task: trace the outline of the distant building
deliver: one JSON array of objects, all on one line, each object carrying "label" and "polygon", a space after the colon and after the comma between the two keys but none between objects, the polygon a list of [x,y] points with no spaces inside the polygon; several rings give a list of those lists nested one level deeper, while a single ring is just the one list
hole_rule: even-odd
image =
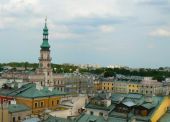
[{"label": "distant building", "polygon": [[94,89],[93,82],[93,76],[87,75],[83,75],[79,73],[68,73],[70,74],[65,74],[65,82],[64,84],[65,88],[64,88],[66,93],[77,94],[86,94],[86,93],[88,94],[93,93]]},{"label": "distant building", "polygon": [[5,103],[1,104],[0,105],[0,122],[22,122],[26,117],[31,115],[31,109],[28,107],[22,104],[9,104],[9,106],[7,102],[7,104]]},{"label": "distant building", "polygon": [[163,95],[164,91],[163,93],[163,83],[159,82],[156,80],[143,80],[142,82],[141,80],[140,87],[140,92],[141,94],[150,95]]},{"label": "distant building", "polygon": [[159,82],[156,80],[150,80],[150,78],[143,78],[145,79],[138,77],[133,76],[129,77],[125,77],[127,78],[121,76],[121,77],[114,79],[104,79],[100,81],[98,81],[98,85],[100,82],[102,85],[101,90],[114,93],[138,93],[146,95],[151,95],[149,96],[156,95],[168,95],[170,92],[170,85],[169,83],[165,83]]}]

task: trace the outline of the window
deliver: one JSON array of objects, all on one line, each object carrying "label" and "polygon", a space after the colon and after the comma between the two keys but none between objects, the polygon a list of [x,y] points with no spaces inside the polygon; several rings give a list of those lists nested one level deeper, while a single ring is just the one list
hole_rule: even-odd
[{"label": "window", "polygon": [[101,112],[99,112],[99,116],[103,116],[103,113]]},{"label": "window", "polygon": [[105,87],[104,88],[105,90]]},{"label": "window", "polygon": [[38,106],[38,103],[37,102],[34,104],[35,108],[39,107]]},{"label": "window", "polygon": [[50,64],[48,62],[47,67],[50,67]]},{"label": "window", "polygon": [[59,104],[59,100],[57,100],[57,104]]},{"label": "window", "polygon": [[93,111],[90,111],[90,115],[93,115]]},{"label": "window", "polygon": [[54,105],[54,101],[52,101],[52,107]]},{"label": "window", "polygon": [[48,77],[50,75],[49,71],[48,73]]},{"label": "window", "polygon": [[18,116],[18,120],[21,120],[21,118],[22,117]]},{"label": "window", "polygon": [[108,89],[109,91],[109,86]]},{"label": "window", "polygon": [[14,116],[13,118],[13,122],[15,122],[16,121]]},{"label": "window", "polygon": [[40,107],[44,107],[44,102],[42,102],[44,101],[40,102]]}]

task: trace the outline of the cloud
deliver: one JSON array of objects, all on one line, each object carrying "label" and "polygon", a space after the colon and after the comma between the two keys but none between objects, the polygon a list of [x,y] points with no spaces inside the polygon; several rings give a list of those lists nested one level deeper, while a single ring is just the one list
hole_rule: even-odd
[{"label": "cloud", "polygon": [[158,6],[167,5],[169,3],[168,0],[134,0],[137,4],[141,5],[145,5]]},{"label": "cloud", "polygon": [[113,26],[109,25],[103,25],[99,26],[100,31],[105,33],[110,32],[116,31],[115,30],[115,28]]},{"label": "cloud", "polygon": [[70,40],[71,39],[78,38],[80,35],[74,33],[66,32],[54,32],[56,33],[51,33],[49,36],[49,38],[54,40],[65,39],[69,39]]},{"label": "cloud", "polygon": [[149,33],[150,36],[159,37],[170,37],[170,30],[165,29],[161,28],[159,29],[157,29]]}]

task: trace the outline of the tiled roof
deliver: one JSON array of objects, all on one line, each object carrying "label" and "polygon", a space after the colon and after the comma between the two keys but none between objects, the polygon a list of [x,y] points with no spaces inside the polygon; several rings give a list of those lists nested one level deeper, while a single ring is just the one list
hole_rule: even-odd
[{"label": "tiled roof", "polygon": [[48,88],[49,87],[44,87],[43,89],[39,90],[36,88],[36,84],[30,83],[28,83],[19,88],[13,87],[15,88],[6,88],[8,89],[2,88],[0,90],[0,95],[7,96],[16,97],[16,96],[20,97],[31,98],[46,97],[51,96],[55,96],[66,95],[66,93],[64,92],[62,92],[56,89],[54,89],[50,91]]},{"label": "tiled roof", "polygon": [[135,106],[136,104],[132,101],[126,101],[128,102],[123,102],[123,104],[129,107]]},{"label": "tiled roof", "polygon": [[111,105],[107,107],[103,105],[104,106],[100,105],[97,105],[89,103],[84,107],[88,108],[97,109],[109,111],[115,108],[115,105],[111,104]]},{"label": "tiled roof", "polygon": [[126,97],[134,99],[139,99],[143,96],[140,94],[128,94]]},{"label": "tiled roof", "polygon": [[77,122],[75,121],[69,120],[64,118],[54,117],[55,116],[50,116],[45,120],[41,122]]},{"label": "tiled roof", "polygon": [[160,122],[169,122],[170,120],[170,112],[169,111],[163,115],[159,121]]},{"label": "tiled roof", "polygon": [[18,97],[33,98],[38,98],[43,97],[54,96],[67,95],[65,93],[60,91],[56,89],[54,89],[51,91],[46,87],[44,87],[44,88],[40,90],[36,89],[36,86],[35,85],[29,89],[26,90],[17,95]]},{"label": "tiled roof", "polygon": [[26,106],[22,104],[10,104],[8,107],[9,112],[13,113],[18,112],[25,111],[29,111],[31,109]]},{"label": "tiled roof", "polygon": [[28,89],[34,85],[30,83],[24,85],[20,88],[15,87],[13,88],[1,88],[0,91],[0,95],[7,96],[15,96],[20,93],[27,89]]},{"label": "tiled roof", "polygon": [[108,117],[107,121],[106,119],[105,121],[104,117],[100,116],[88,115],[89,114],[84,114],[82,115],[78,118],[76,122],[91,122],[92,120],[96,122],[106,122],[104,121],[111,122],[127,122],[127,120],[123,118],[112,117]]}]

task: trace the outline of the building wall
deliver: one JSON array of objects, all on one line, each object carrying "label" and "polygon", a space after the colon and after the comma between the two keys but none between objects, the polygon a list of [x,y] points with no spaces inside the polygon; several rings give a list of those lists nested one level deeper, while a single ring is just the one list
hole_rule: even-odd
[{"label": "building wall", "polygon": [[0,96],[0,103],[1,105],[4,101],[10,103],[10,101],[11,101],[15,98],[4,96]]},{"label": "building wall", "polygon": [[170,105],[170,97],[166,96],[157,108],[155,112],[152,114],[151,118],[151,122],[156,122],[165,114],[167,110]]},{"label": "building wall", "polygon": [[59,96],[53,96],[55,97],[51,97],[37,98],[33,99],[23,98],[16,98],[16,101],[18,104],[22,104],[26,105],[32,109],[32,113],[34,114],[38,114],[42,112],[43,110],[48,109],[55,109],[59,106],[58,105],[60,102],[61,97]]},{"label": "building wall", "polygon": [[0,122],[9,122],[8,115],[8,109],[6,105],[0,104]]},{"label": "building wall", "polygon": [[114,89],[113,87],[114,93],[128,93],[128,82],[126,81],[115,81],[114,84]]},{"label": "building wall", "polygon": [[94,90],[97,91],[102,90],[102,82],[98,81],[95,81],[93,82],[94,86]]},{"label": "building wall", "polygon": [[15,117],[15,122],[21,122],[26,118],[26,117],[31,115],[31,111],[21,111],[23,112],[9,113],[8,118],[9,118],[9,122],[14,122],[13,120]]},{"label": "building wall", "polygon": [[166,87],[167,91],[166,93],[163,87],[163,84],[157,81],[149,80],[146,82],[147,81],[141,82],[137,82],[121,81],[103,81],[102,84],[102,90],[107,91],[114,93],[140,93],[146,95],[163,95],[168,94],[170,90],[167,89],[169,88],[168,86]]},{"label": "building wall", "polygon": [[49,108],[52,109],[56,109],[60,103],[61,97],[50,97],[49,102]]},{"label": "building wall", "polygon": [[86,108],[87,111],[85,112],[90,115],[91,115],[91,112],[93,112],[93,115],[96,116],[100,116],[100,113],[103,113],[103,116],[107,116],[108,115],[108,111],[101,110],[95,109]]},{"label": "building wall", "polygon": [[129,83],[128,86],[128,92],[131,93],[139,93],[140,91],[140,84],[134,83]]},{"label": "building wall", "polygon": [[102,83],[102,90],[109,91],[109,92],[113,92],[113,87],[114,83],[111,81],[105,81],[103,82]]}]

